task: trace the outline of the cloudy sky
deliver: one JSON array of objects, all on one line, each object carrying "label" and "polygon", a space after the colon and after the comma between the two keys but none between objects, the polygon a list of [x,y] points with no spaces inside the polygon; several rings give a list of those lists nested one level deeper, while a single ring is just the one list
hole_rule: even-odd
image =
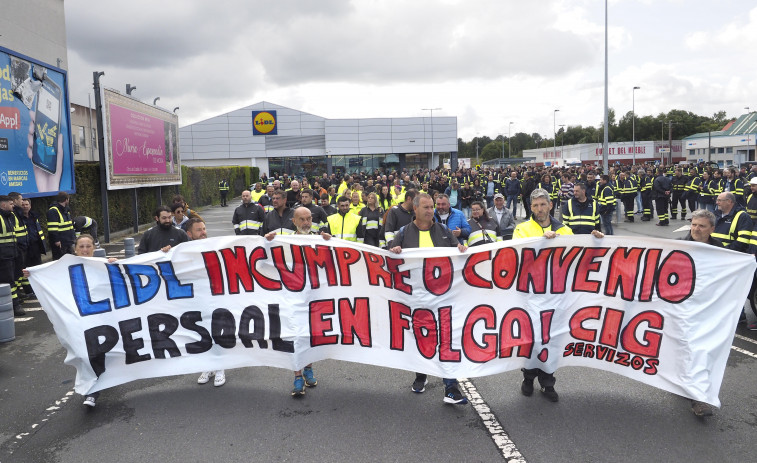
[{"label": "cloudy sky", "polygon": [[[598,125],[603,119],[604,77],[604,2],[600,0],[202,0],[132,0],[105,7],[110,0],[65,0],[71,101],[85,105],[92,86],[92,71],[104,71],[103,85],[123,91],[127,82],[137,87],[133,95],[149,103],[159,96],[159,105],[171,110],[178,105],[181,127],[264,100],[328,118],[405,117],[428,115],[422,108],[442,108],[433,115],[458,116],[458,135],[466,140],[478,135],[506,134],[511,121],[513,132],[539,133],[552,137],[554,108],[558,125]],[[757,66],[752,52],[757,48],[757,4],[752,0],[609,0],[609,105],[620,115],[632,109],[632,88],[639,85],[635,99],[637,115],[648,115],[679,108],[707,116],[724,109],[730,117],[742,114],[747,105],[757,110]]]}]

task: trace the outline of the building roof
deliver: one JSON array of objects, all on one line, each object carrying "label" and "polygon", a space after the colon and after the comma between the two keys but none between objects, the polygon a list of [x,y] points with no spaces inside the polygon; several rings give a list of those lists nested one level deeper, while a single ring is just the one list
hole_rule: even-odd
[{"label": "building roof", "polygon": [[757,133],[757,112],[751,112],[740,116],[735,121],[729,122],[721,131],[714,131],[710,133],[706,132],[694,134],[684,138],[685,139],[707,138],[708,136],[717,137],[752,134]]}]

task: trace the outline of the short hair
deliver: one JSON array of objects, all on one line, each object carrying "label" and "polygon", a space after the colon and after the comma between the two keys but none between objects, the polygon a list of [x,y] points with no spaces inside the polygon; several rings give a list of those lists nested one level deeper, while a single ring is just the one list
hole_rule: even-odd
[{"label": "short hair", "polygon": [[449,196],[446,194],[442,193],[437,196],[437,199],[439,199],[441,198],[449,200]]},{"label": "short hair", "polygon": [[285,191],[281,189],[275,189],[271,196],[279,196],[285,198],[287,197],[287,195]]},{"label": "short hair", "polygon": [[[416,198],[419,193],[417,190],[413,189],[408,189],[405,194],[405,200],[412,199]],[[415,204],[415,202],[412,203]]]},{"label": "short hair", "polygon": [[692,219],[702,218],[708,220],[711,226],[714,227],[716,224],[716,219],[715,215],[711,212],[705,209],[698,209],[692,213]]},{"label": "short hair", "polygon": [[538,188],[534,190],[533,190],[530,196],[530,199],[531,203],[540,198],[545,198],[548,202],[552,202],[548,192],[544,189],[542,188]]},{"label": "short hair", "polygon": [[14,201],[22,196],[21,193],[17,192],[9,192],[8,195],[11,199],[12,200]]},{"label": "short hair", "polygon": [[64,191],[59,191],[56,196],[56,202],[61,203],[62,203],[69,199],[69,194]]},{"label": "short hair", "polygon": [[734,203],[736,202],[735,196],[733,193],[729,192],[724,192],[724,199]]},{"label": "short hair", "polygon": [[[415,207],[419,207],[421,199],[426,198],[432,201],[433,203],[433,199],[429,194],[425,193],[418,193],[413,195],[413,206]],[[409,191],[413,191],[415,190],[411,190]]]},{"label": "short hair", "polygon": [[191,229],[195,223],[205,223],[202,219],[198,218],[193,218],[188,220],[185,224],[185,228],[187,231]]},{"label": "short hair", "polygon": [[605,174],[602,174],[600,178],[606,182],[608,183],[610,182],[610,178],[609,175]]},{"label": "short hair", "polygon": [[154,217],[160,217],[160,213],[163,212],[165,212],[172,213],[171,209],[170,209],[165,205],[161,205],[157,207],[154,214]]},{"label": "short hair", "polygon": [[343,195],[337,199],[337,204],[344,202],[351,202],[351,199]]},{"label": "short hair", "polygon": [[171,212],[174,213],[175,213],[177,209],[181,208],[184,209],[184,205],[181,203],[174,203],[170,208]]},{"label": "short hair", "polygon": [[185,198],[180,194],[175,194],[172,199],[172,203],[176,203],[179,202],[183,204],[186,203]]},{"label": "short hair", "polygon": [[578,187],[585,192],[587,189],[587,187],[585,183],[581,182],[578,182],[574,184],[574,187]]},{"label": "short hair", "polygon": [[323,200],[328,200],[330,199],[328,194],[326,193],[324,193],[320,195],[320,199]]},{"label": "short hair", "polygon": [[315,197],[314,196],[313,190],[309,189],[302,189],[300,193],[301,195],[303,194],[307,194],[311,196],[311,197]]}]

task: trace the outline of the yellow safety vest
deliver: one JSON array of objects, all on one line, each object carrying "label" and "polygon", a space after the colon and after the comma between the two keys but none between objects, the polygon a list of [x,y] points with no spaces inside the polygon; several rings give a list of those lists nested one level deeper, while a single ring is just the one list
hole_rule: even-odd
[{"label": "yellow safety vest", "polygon": [[343,216],[339,213],[330,215],[327,219],[332,236],[349,241],[357,242],[357,228],[360,223],[360,217],[352,213],[349,212]]}]

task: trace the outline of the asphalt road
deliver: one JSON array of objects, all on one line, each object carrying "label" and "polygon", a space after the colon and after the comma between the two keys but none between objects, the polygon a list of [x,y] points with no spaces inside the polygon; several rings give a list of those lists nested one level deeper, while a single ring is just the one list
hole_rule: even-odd
[{"label": "asphalt road", "polygon": [[[319,384],[298,401],[290,396],[292,372],[263,367],[228,370],[226,386],[197,385],[197,374],[137,381],[104,391],[94,410],[82,405],[82,397],[73,392],[74,369],[63,364],[65,354],[39,304],[26,303],[27,316],[16,319],[16,341],[0,344],[0,462],[68,462],[323,461],[340,462],[415,461],[640,462],[754,461],[757,448],[754,437],[757,430],[757,335],[739,325],[720,394],[723,407],[710,418],[695,418],[686,399],[610,373],[584,368],[562,368],[557,374],[560,403],[551,403],[536,393],[530,399],[519,394],[520,371],[462,381],[475,404],[454,406],[442,404],[443,388],[439,379],[432,378],[424,395],[410,392],[413,373],[339,361],[317,362],[315,369]],[[665,229],[651,223],[617,224],[615,234],[677,238],[685,231],[674,231],[689,224],[678,220]],[[230,219],[236,199],[229,208],[214,207],[199,211],[208,222],[209,237],[233,233]],[[120,242],[105,245],[110,255],[121,258],[123,246]]]}]

